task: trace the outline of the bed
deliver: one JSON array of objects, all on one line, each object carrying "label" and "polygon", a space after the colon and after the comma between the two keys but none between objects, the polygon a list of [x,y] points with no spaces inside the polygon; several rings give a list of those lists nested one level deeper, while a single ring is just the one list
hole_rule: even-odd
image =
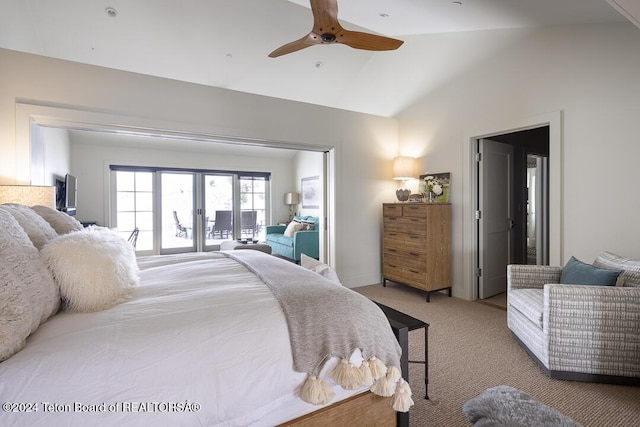
[{"label": "bed", "polygon": [[245,426],[308,425],[346,420],[355,425],[394,425],[396,410],[407,411],[413,402],[408,384],[399,376],[400,349],[384,315],[374,303],[314,271],[257,251],[210,252],[135,258],[132,248],[113,231],[94,227],[85,229],[52,209],[3,204],[0,208],[0,345],[0,400],[3,404],[0,426],[105,425]]}]

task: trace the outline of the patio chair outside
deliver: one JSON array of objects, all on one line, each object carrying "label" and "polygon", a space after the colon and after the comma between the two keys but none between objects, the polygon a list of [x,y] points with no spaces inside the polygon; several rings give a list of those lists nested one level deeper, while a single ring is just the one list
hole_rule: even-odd
[{"label": "patio chair outside", "polygon": [[213,231],[213,237],[215,238],[217,233],[221,239],[228,238],[233,235],[232,216],[232,211],[228,210],[223,211],[216,211],[215,221]]},{"label": "patio chair outside", "polygon": [[176,237],[180,237],[189,238],[189,233],[190,227],[184,225],[179,221],[178,216],[176,211],[173,211],[173,215],[175,223],[176,229]]}]

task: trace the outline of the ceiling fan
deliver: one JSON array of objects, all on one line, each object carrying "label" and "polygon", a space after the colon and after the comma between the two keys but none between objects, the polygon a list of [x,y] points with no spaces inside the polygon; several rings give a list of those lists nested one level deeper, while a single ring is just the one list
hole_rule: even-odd
[{"label": "ceiling fan", "polygon": [[314,45],[323,44],[339,43],[347,45],[353,48],[376,51],[392,50],[396,49],[402,45],[404,41],[386,37],[362,32],[347,30],[342,27],[337,18],[338,9],[337,4],[337,0],[310,0],[314,20],[314,24],[311,32],[300,39],[284,45],[271,52],[268,56],[273,58],[300,50]]}]

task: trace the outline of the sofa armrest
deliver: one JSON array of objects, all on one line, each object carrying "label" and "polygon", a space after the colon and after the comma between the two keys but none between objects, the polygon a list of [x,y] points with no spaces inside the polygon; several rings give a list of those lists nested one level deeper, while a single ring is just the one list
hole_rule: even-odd
[{"label": "sofa armrest", "polygon": [[640,377],[640,299],[640,288],[604,286],[549,284],[544,287],[544,333],[549,339],[549,369],[587,372],[591,370],[610,375]]},{"label": "sofa armrest", "polygon": [[266,234],[284,234],[285,229],[286,231],[286,226],[284,225],[270,225],[266,226]]},{"label": "sofa armrest", "polygon": [[534,288],[542,289],[546,283],[559,283],[562,271],[562,267],[556,266],[526,265],[507,265],[507,290],[515,289]]},{"label": "sofa armrest", "polygon": [[300,259],[300,254],[304,253],[309,256],[317,259],[319,256],[319,234],[318,230],[305,230],[294,233],[294,253],[295,259]]}]

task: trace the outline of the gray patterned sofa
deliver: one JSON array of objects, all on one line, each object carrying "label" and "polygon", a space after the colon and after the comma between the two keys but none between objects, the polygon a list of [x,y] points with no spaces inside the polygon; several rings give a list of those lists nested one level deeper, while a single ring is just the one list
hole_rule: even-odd
[{"label": "gray patterned sofa", "polygon": [[[591,265],[581,263],[586,270],[591,269],[596,273],[614,274],[614,281],[608,286],[590,286],[589,280],[579,281],[565,280],[566,271],[573,258],[564,268],[551,266],[511,265],[507,267],[508,280],[507,301],[507,323],[516,338],[539,364],[545,373],[552,378],[636,385],[640,385],[640,261],[621,257],[604,251]],[[622,270],[620,274],[609,270]]]}]

